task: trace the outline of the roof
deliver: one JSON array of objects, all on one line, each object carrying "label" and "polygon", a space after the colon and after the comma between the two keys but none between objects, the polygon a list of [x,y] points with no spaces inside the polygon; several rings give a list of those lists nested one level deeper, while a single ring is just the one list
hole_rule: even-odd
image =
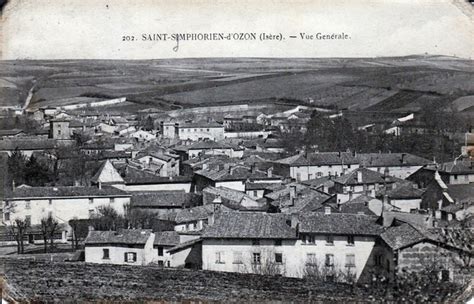
[{"label": "roof", "polygon": [[253,170],[253,172],[250,168],[243,166],[233,166],[228,169],[218,170],[208,169],[204,169],[196,171],[195,174],[205,177],[210,180],[215,181],[224,181],[245,180],[249,179],[250,181],[255,180],[279,180],[283,179],[280,176],[272,174],[270,177],[267,172],[257,170]]},{"label": "roof", "polygon": [[95,187],[64,186],[60,186],[56,187],[38,187],[16,188],[5,195],[9,199],[30,199],[45,198],[52,197],[50,198],[60,197],[64,198],[85,197],[118,197],[131,196],[126,192],[111,186],[102,186],[101,188]]},{"label": "roof", "polygon": [[223,212],[216,217],[215,222],[212,226],[207,226],[204,231],[202,237],[203,239],[210,238],[216,238],[247,239],[251,238],[255,239],[296,239],[296,230],[292,228],[287,224],[288,216],[282,214],[278,214],[251,212]]},{"label": "roof", "polygon": [[332,176],[323,176],[325,177],[321,177],[314,179],[303,181],[300,183],[302,184],[316,189],[322,187],[332,188],[334,185],[334,181]]},{"label": "roof", "polygon": [[234,151],[243,150],[240,146],[227,143],[223,142],[219,142],[208,140],[204,140],[206,141],[202,141],[194,143],[190,145],[178,146],[177,146],[172,149],[179,151],[199,150],[212,149],[233,149]]},{"label": "roof", "polygon": [[24,132],[23,131],[22,129],[11,129],[9,130],[0,130],[0,137],[5,136],[12,136],[17,135]]},{"label": "roof", "polygon": [[268,188],[269,187],[273,186],[275,183],[260,182],[258,183],[252,182],[248,182],[246,183],[245,184],[245,189],[246,191],[253,190],[263,190]]},{"label": "roof", "polygon": [[[179,224],[180,223],[184,223],[191,222],[199,220],[206,219],[211,215],[214,213],[214,207],[211,203],[207,205],[197,206],[196,207],[188,208],[183,209],[178,211],[175,218],[175,222]],[[225,207],[221,205],[221,208],[225,210],[230,210]]]},{"label": "roof", "polygon": [[327,214],[320,212],[316,212],[308,215],[299,215],[299,231],[303,233],[328,234],[351,235],[362,235],[377,236],[383,231],[383,227],[377,224],[376,223],[377,217],[365,215],[344,213],[335,213]]},{"label": "roof", "polygon": [[358,154],[356,156],[357,161],[363,166],[370,167],[394,167],[403,166],[421,166],[426,165],[432,163],[432,161],[412,154],[406,153],[364,153]]},{"label": "roof", "polygon": [[126,165],[126,166],[120,168],[119,171],[122,177],[126,184],[157,184],[180,183],[189,183],[193,180],[191,176],[183,176],[163,177],[159,176],[147,171],[138,169],[131,166]]},{"label": "roof", "polygon": [[179,244],[180,242],[180,237],[177,231],[162,231],[160,232],[155,232],[155,236],[154,243],[155,246],[159,245],[168,246],[174,246]]},{"label": "roof", "polygon": [[101,166],[94,176],[91,179],[92,182],[97,183],[99,182],[104,183],[122,183],[124,182],[122,178],[118,172],[109,160],[106,160]]},{"label": "roof", "polygon": [[465,159],[467,160],[458,161],[443,163],[439,165],[439,170],[442,171],[452,174],[474,174],[474,160],[473,160]]},{"label": "roof", "polygon": [[276,163],[285,164],[292,166],[319,166],[326,165],[357,164],[358,162],[353,156],[351,152],[318,152],[316,153],[311,153],[306,155],[302,153],[286,158],[276,161]]},{"label": "roof", "polygon": [[296,187],[295,189],[297,193],[304,190],[308,188],[308,187],[299,183],[293,182],[295,183],[291,183],[284,185],[280,184],[276,184],[275,187],[271,187],[268,189],[273,190],[273,192],[263,195],[267,198],[271,200],[276,200],[282,197],[289,196],[290,191],[290,187],[292,186]]},{"label": "roof", "polygon": [[0,150],[13,150],[17,149],[22,150],[42,150],[55,149],[57,146],[57,141],[54,139],[48,139],[30,138],[28,139],[16,138],[14,139],[4,139],[0,141]]},{"label": "roof", "polygon": [[114,244],[121,245],[119,244],[130,245],[144,245],[148,240],[151,234],[151,230],[137,229],[123,229],[116,231],[98,231],[96,230],[90,231],[85,241],[85,245]]},{"label": "roof", "polygon": [[386,191],[382,191],[377,195],[387,195],[389,198],[394,199],[412,199],[421,198],[424,192],[423,190],[415,188],[413,184],[404,182],[401,183],[399,182],[392,184],[392,189]]},{"label": "roof", "polygon": [[401,226],[390,227],[380,235],[387,245],[394,250],[398,250],[399,249],[419,242],[427,238],[411,225],[407,223],[400,225]]},{"label": "roof", "polygon": [[296,196],[292,202],[289,195],[283,197],[279,200],[273,201],[272,204],[278,207],[285,213],[296,213],[306,211],[314,211],[320,209],[325,206],[323,204],[331,198],[331,195],[308,188],[296,193]]},{"label": "roof", "polygon": [[[384,177],[384,175],[375,171],[370,170],[366,168],[358,168],[354,170],[335,179],[334,182],[339,183],[345,185],[353,185],[374,184],[393,183],[396,178],[389,176]],[[360,172],[360,177],[359,175]]]},{"label": "roof", "polygon": [[200,122],[195,122],[179,124],[178,127],[179,128],[223,128],[224,126],[216,122],[212,122],[202,121]]},{"label": "roof", "polygon": [[472,184],[463,184],[447,185],[448,189],[447,190],[451,197],[458,203],[470,203],[474,202],[474,184],[470,183]]},{"label": "roof", "polygon": [[171,253],[174,252],[182,250],[199,243],[203,240],[200,238],[195,238],[197,239],[192,239],[185,242],[179,244],[173,247],[168,249],[167,251]]},{"label": "roof", "polygon": [[268,205],[265,203],[259,202],[243,192],[228,188],[224,187],[215,187],[209,186],[202,190],[203,196],[203,204],[211,204],[214,199],[218,196],[220,196],[222,200],[222,204],[227,207],[234,210],[244,210],[261,211],[265,211],[268,209]]},{"label": "roof", "polygon": [[193,206],[197,204],[201,201],[201,196],[197,194],[193,193],[187,193],[183,191],[156,191],[152,192],[133,192],[131,200],[131,207],[140,208],[150,208],[171,207],[175,207],[180,208],[186,206]]},{"label": "roof", "polygon": [[368,215],[376,215],[376,213],[372,211],[369,207],[369,202],[376,199],[372,197],[365,195],[360,195],[353,199],[346,202],[345,203],[340,205],[340,211],[341,213],[345,213],[360,214],[360,213]]}]

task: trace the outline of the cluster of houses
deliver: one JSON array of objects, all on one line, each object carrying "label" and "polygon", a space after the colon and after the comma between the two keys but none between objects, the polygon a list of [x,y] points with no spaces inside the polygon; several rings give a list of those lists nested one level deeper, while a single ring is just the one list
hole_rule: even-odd
[{"label": "cluster of houses", "polygon": [[[226,116],[222,124],[211,119],[193,122],[172,120],[156,122],[151,130],[140,130],[136,120],[121,117],[81,118],[60,111],[47,119],[48,139],[32,139],[18,130],[0,132],[0,154],[9,155],[16,150],[27,156],[49,152],[61,146],[75,144],[71,139],[73,132],[88,132],[92,139],[80,146],[85,155],[100,155],[101,165],[86,185],[55,185],[40,187],[25,185],[9,185],[2,200],[3,225],[11,225],[16,218],[27,220],[32,226],[39,225],[45,216],[52,216],[63,226],[57,241],[68,242],[73,234],[68,224],[71,219],[87,220],[98,214],[99,207],[108,206],[123,215],[128,210],[137,210],[152,215],[155,225],[147,229],[118,229],[114,231],[90,230],[84,241],[85,262],[107,264],[146,265],[154,264],[164,267],[181,267],[219,271],[274,274],[296,277],[320,275],[329,280],[340,278],[362,280],[376,274],[390,276],[406,269],[419,269],[428,258],[423,252],[429,253],[442,263],[439,274],[446,280],[468,280],[460,269],[472,267],[470,263],[460,265],[463,255],[472,256],[472,252],[457,241],[452,231],[472,227],[474,204],[474,160],[468,157],[441,164],[409,153],[356,153],[352,151],[316,152],[303,151],[289,156],[277,139],[265,136],[256,139],[246,134],[242,137],[226,137],[226,130],[239,130],[236,126],[246,123],[273,126],[290,132],[288,123],[303,130],[309,117],[306,108],[298,108],[279,113],[237,117]],[[42,238],[32,232],[26,237],[29,243],[35,243]]]}]

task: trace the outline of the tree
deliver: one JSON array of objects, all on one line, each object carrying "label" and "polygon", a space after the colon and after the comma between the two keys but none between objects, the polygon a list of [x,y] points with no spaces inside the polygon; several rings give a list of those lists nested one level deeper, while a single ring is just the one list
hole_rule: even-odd
[{"label": "tree", "polygon": [[24,237],[27,230],[30,226],[30,222],[26,219],[24,219],[16,218],[9,226],[10,233],[13,235],[17,243],[17,253],[19,254],[23,254],[24,252]]},{"label": "tree", "polygon": [[110,230],[115,231],[121,228],[126,228],[126,222],[124,216],[120,215],[113,207],[109,206],[101,206],[97,208],[98,213],[91,217],[91,223],[95,230]]},{"label": "tree", "polygon": [[76,218],[69,220],[69,224],[72,229],[72,247],[74,250],[79,249],[79,242],[87,237],[87,236],[89,229],[89,224],[90,226],[89,220],[80,220]]},{"label": "tree", "polygon": [[46,253],[48,250],[48,241],[49,239],[49,244],[50,250],[51,252],[54,246],[54,235],[57,231],[59,224],[57,220],[50,214],[48,216],[41,219],[40,226],[41,231],[44,243],[44,252]]},{"label": "tree", "polygon": [[17,185],[26,183],[25,182],[25,178],[26,158],[17,147],[8,158],[7,164],[8,170],[9,182],[15,182]]},{"label": "tree", "polygon": [[29,160],[26,163],[24,171],[26,184],[33,186],[43,186],[48,183],[52,180],[49,172],[49,168],[45,166],[38,162],[35,156],[31,156]]}]

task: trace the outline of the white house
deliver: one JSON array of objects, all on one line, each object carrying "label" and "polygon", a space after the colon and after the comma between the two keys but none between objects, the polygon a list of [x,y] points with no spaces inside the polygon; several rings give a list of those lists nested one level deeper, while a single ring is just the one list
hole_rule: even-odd
[{"label": "white house", "polygon": [[3,221],[7,223],[17,218],[26,219],[30,221],[31,225],[37,225],[41,223],[41,219],[50,215],[57,219],[59,223],[66,223],[73,218],[84,219],[88,219],[93,214],[97,212],[97,208],[103,206],[109,206],[113,208],[120,214],[124,214],[124,205],[129,204],[131,196],[126,192],[111,186],[100,186],[98,187],[30,187],[15,188],[3,198],[4,209],[3,210]]},{"label": "white house", "polygon": [[130,134],[130,137],[138,139],[140,141],[149,141],[157,138],[156,137],[154,134],[143,130],[139,130]]},{"label": "white house", "polygon": [[274,162],[275,173],[286,177],[290,177],[298,181],[304,181],[326,176],[339,176],[355,169],[359,167],[359,163],[350,152],[318,152],[316,153],[302,153],[283,159]]},{"label": "white house", "polygon": [[163,177],[174,176],[179,175],[179,165],[180,163],[179,156],[174,154],[163,152],[149,152],[147,153],[139,153],[136,159],[143,167],[158,174]]},{"label": "white house", "polygon": [[90,231],[85,241],[85,263],[111,264],[126,265],[147,265],[157,260],[156,255],[153,245],[155,239],[155,235],[151,230],[133,229],[125,229],[116,231]]},{"label": "white house", "polygon": [[341,275],[349,275],[358,280],[364,271],[377,266],[372,256],[377,238],[384,229],[375,223],[376,218],[371,216],[351,214],[340,214],[316,212],[304,216],[292,217],[288,215],[245,212],[247,213],[229,214],[224,212],[216,218],[216,222],[205,231],[202,236],[202,264],[204,270],[236,272],[250,272],[262,274],[279,274],[291,277],[302,277],[314,275],[318,272],[323,275],[329,280]]},{"label": "white house", "polygon": [[191,140],[196,141],[200,140],[207,139],[218,141],[224,139],[224,126],[215,122],[209,122],[182,123],[168,122],[163,124],[163,136],[166,138],[176,138],[182,140]]},{"label": "white house", "polygon": [[154,241],[153,246],[156,255],[155,256],[154,263],[158,264],[158,266],[168,267],[172,267],[171,263],[172,261],[172,255],[167,251],[171,248],[179,244],[180,242],[180,237],[177,231],[162,231],[160,232],[156,232]]}]

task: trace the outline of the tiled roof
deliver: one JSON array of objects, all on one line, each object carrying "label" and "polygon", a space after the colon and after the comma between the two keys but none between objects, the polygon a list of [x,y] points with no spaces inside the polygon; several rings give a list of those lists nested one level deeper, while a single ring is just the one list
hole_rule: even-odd
[{"label": "tiled roof", "polygon": [[[383,174],[370,170],[366,168],[358,168],[350,172],[339,177],[334,180],[335,183],[339,183],[345,185],[355,185],[372,184],[376,184],[393,183],[396,178],[389,176],[385,179]],[[359,181],[358,176],[358,172],[360,172],[362,177]]]},{"label": "tiled roof", "polygon": [[340,205],[340,212],[343,213],[359,214],[360,213],[368,215],[377,215],[370,209],[369,208],[369,202],[375,199],[375,198],[365,195],[361,195],[345,203]]},{"label": "tiled roof", "polygon": [[356,164],[358,163],[351,153],[347,152],[319,152],[315,153],[310,153],[306,155],[302,153],[283,159],[276,161],[278,163],[283,164],[287,164],[293,166],[310,166],[327,165]]},{"label": "tiled roof", "polygon": [[243,148],[239,147],[239,146],[222,142],[211,141],[207,140],[209,141],[202,141],[194,143],[190,145],[178,146],[173,148],[174,150],[181,151],[197,150],[214,149],[232,149],[235,151],[243,150]]},{"label": "tiled roof", "polygon": [[465,173],[470,174],[474,174],[474,160],[472,161],[468,159],[466,160],[458,161],[454,162],[450,162],[444,163],[439,165],[439,170],[453,174],[460,174]]},{"label": "tiled roof", "polygon": [[104,186],[100,189],[97,187],[93,187],[59,186],[57,187],[38,187],[16,188],[10,192],[6,194],[8,199],[46,198],[51,197],[51,198],[58,197],[116,197],[131,196],[126,192],[111,186]]},{"label": "tiled roof", "polygon": [[209,186],[202,190],[203,196],[203,204],[211,204],[214,199],[218,196],[220,196],[222,200],[222,204],[227,207],[234,210],[242,210],[265,211],[268,209],[268,205],[266,203],[262,203],[258,202],[243,192],[228,188],[222,187],[215,187]]},{"label": "tiled roof", "polygon": [[201,199],[200,195],[193,193],[187,193],[183,191],[157,191],[153,192],[132,192],[131,206],[137,208],[150,208],[171,207],[175,207],[180,208],[186,206],[194,206],[200,203]]},{"label": "tiled roof", "polygon": [[406,153],[363,153],[361,154],[357,154],[356,158],[359,163],[368,167],[381,167],[404,166],[421,166],[426,165],[432,163],[432,161],[412,154]]},{"label": "tiled roof", "polygon": [[470,203],[474,202],[474,184],[470,183],[472,184],[465,184],[447,185],[448,189],[447,190],[451,197],[458,203]]},{"label": "tiled roof", "polygon": [[179,183],[187,183],[192,181],[192,176],[185,176],[163,177],[159,176],[152,173],[129,166],[126,166],[119,169],[121,175],[126,184],[156,184]]},{"label": "tiled roof", "polygon": [[311,214],[299,216],[299,231],[305,233],[328,234],[351,235],[368,235],[375,236],[380,234],[383,230],[382,226],[376,224],[376,217],[365,215],[342,213],[334,213],[328,214],[317,212]]},{"label": "tiled roof", "polygon": [[252,182],[249,182],[245,183],[245,189],[246,191],[251,190],[259,190],[266,189],[269,187],[273,186],[276,183],[269,183],[265,182],[257,183]]},{"label": "tiled roof", "polygon": [[296,239],[296,230],[292,228],[287,224],[288,216],[281,214],[260,213],[252,212],[233,212],[231,213],[226,212],[219,214],[216,218],[215,223],[211,226],[206,227],[202,236],[204,239],[209,238],[231,238],[235,239],[246,238],[269,239]]},{"label": "tiled roof", "polygon": [[212,205],[201,205],[203,206],[198,206],[190,208],[186,208],[178,211],[174,220],[175,220],[176,223],[185,223],[193,221],[195,221],[203,219],[207,219],[214,211],[214,206]]},{"label": "tiled roof", "polygon": [[5,136],[12,136],[17,135],[23,132],[23,130],[21,129],[11,129],[9,130],[0,130],[0,137]]},{"label": "tiled roof", "polygon": [[42,150],[55,149],[57,146],[57,141],[54,139],[43,139],[35,138],[27,139],[15,138],[14,140],[10,139],[6,139],[0,140],[0,150],[14,150],[18,148],[20,150]]},{"label": "tiled roof", "polygon": [[331,198],[331,195],[327,194],[308,188],[298,192],[295,198],[292,203],[289,195],[284,197],[280,200],[277,200],[271,203],[278,207],[285,213],[295,213],[307,211],[310,212],[324,207],[323,203],[324,203]]},{"label": "tiled roof", "polygon": [[404,247],[411,245],[426,239],[426,237],[416,229],[409,224],[405,223],[399,226],[390,227],[380,235],[387,245],[390,246],[393,250],[397,250]]},{"label": "tiled roof", "polygon": [[132,245],[144,245],[147,241],[152,233],[151,230],[133,229],[124,229],[117,231],[90,231],[85,241],[85,245],[114,244],[121,245],[119,244]]},{"label": "tiled roof", "polygon": [[213,181],[226,181],[241,180],[245,180],[249,179],[250,181],[255,180],[280,180],[281,178],[280,176],[272,174],[272,176],[268,176],[267,172],[263,172],[256,169],[253,173],[250,168],[243,166],[235,166],[229,169],[219,170],[212,170],[206,169],[200,170],[195,172],[196,175],[200,175],[205,177]]},{"label": "tiled roof", "polygon": [[332,188],[334,185],[334,181],[332,176],[325,176],[319,178],[303,181],[300,183],[302,184],[316,189],[324,186],[330,188]]},{"label": "tiled roof", "polygon": [[394,199],[412,199],[421,198],[424,192],[423,190],[415,188],[412,183],[402,182],[403,183],[397,182],[392,185],[392,189],[385,191],[381,191],[377,193],[377,197],[387,195],[389,198]]},{"label": "tiled roof", "polygon": [[265,197],[271,200],[275,200],[289,196],[291,186],[295,186],[296,187],[296,191],[297,193],[303,191],[303,190],[308,188],[308,187],[299,183],[294,182],[289,184],[284,185],[280,184],[277,184],[273,187],[269,187],[269,189],[273,190],[273,192],[266,194]]},{"label": "tiled roof", "polygon": [[154,245],[173,246],[179,244],[180,240],[180,238],[178,232],[174,231],[163,231],[159,232],[155,232],[155,234]]},{"label": "tiled roof", "polygon": [[223,125],[220,124],[216,122],[212,122],[202,121],[200,122],[194,122],[179,124],[178,128],[223,128]]},{"label": "tiled roof", "polygon": [[179,244],[166,250],[171,253],[178,251],[179,251],[188,247],[193,246],[196,244],[200,243],[203,240],[200,238],[195,238],[197,239],[192,239],[185,242]]}]

